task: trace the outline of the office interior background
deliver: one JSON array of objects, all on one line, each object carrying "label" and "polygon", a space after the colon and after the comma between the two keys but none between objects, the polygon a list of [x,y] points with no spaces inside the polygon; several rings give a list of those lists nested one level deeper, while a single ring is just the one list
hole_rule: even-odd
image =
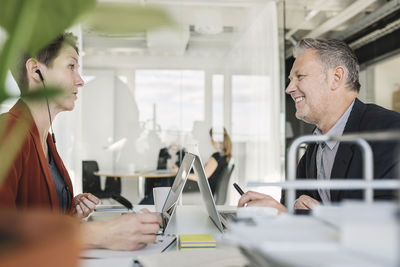
[{"label": "office interior background", "polygon": [[[78,37],[81,54],[81,72],[86,84],[80,90],[74,111],[58,115],[54,123],[54,130],[57,136],[57,147],[69,171],[76,192],[82,191],[82,160],[96,160],[101,170],[125,171],[156,170],[159,150],[165,146],[172,152],[197,144],[202,159],[205,163],[213,151],[207,131],[213,126],[216,141],[222,141],[222,126],[227,129],[232,139],[235,167],[230,183],[237,182],[244,187],[249,181],[272,182],[285,180],[286,167],[286,151],[292,140],[298,136],[311,133],[313,127],[299,121],[294,117],[295,109],[293,102],[285,93],[288,72],[292,64],[291,49],[296,42],[305,37],[318,38],[335,38],[345,40],[355,51],[360,60],[361,100],[395,110],[400,112],[400,76],[396,73],[400,66],[400,0],[334,0],[288,0],[284,1],[250,0],[180,0],[149,1],[140,3],[160,5],[176,22],[175,27],[124,35],[98,35],[84,23],[71,29]],[[140,183],[138,179],[122,179],[122,194],[135,203],[140,200]],[[252,188],[272,195],[278,200],[281,196],[281,188]],[[238,196],[232,189],[228,190],[227,204],[236,205]],[[10,75],[8,88],[11,93],[18,94],[18,88]],[[7,111],[16,99],[1,104],[1,112]],[[134,0],[104,1],[116,4],[139,2]],[[174,162],[173,156],[168,163],[169,168]]]}]

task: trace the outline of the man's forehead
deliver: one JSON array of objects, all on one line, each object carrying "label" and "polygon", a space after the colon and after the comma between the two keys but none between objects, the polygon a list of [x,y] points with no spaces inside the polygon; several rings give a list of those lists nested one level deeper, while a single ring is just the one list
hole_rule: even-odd
[{"label": "man's forehead", "polygon": [[311,67],[315,68],[316,64],[320,64],[319,60],[318,60],[316,52],[312,49],[308,49],[303,52],[304,53],[299,54],[293,64],[292,68],[290,72],[291,76],[296,74],[303,69],[310,67]]}]

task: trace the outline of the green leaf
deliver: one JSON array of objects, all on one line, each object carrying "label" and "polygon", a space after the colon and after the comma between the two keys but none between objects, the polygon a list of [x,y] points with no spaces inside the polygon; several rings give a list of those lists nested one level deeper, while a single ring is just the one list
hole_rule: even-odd
[{"label": "green leaf", "polygon": [[[9,35],[14,35],[16,31],[24,31],[25,38],[19,43],[20,49],[28,51],[34,54],[78,20],[79,17],[95,7],[96,0],[12,0],[0,0],[1,9],[0,10],[0,25],[7,31]],[[30,10],[26,11],[25,7],[29,6]]]},{"label": "green leaf", "polygon": [[100,3],[90,15],[86,21],[86,23],[90,29],[98,33],[115,34],[127,34],[144,31],[157,28],[163,26],[170,26],[175,24],[167,13],[163,9],[152,6],[143,6],[135,4],[122,4]]},{"label": "green leaf", "polygon": [[1,103],[11,97],[7,92],[5,87],[1,85],[0,86],[0,103]]},{"label": "green leaf", "polygon": [[41,100],[47,97],[48,98],[50,99],[62,94],[64,91],[63,89],[50,87],[46,87],[39,90],[32,91],[25,93],[21,94],[21,97],[32,100]]}]

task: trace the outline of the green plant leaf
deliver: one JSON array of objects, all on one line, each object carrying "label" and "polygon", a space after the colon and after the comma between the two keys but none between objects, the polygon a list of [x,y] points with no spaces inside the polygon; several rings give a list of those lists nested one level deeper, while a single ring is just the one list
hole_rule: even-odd
[{"label": "green plant leaf", "polygon": [[[1,9],[0,10],[0,25],[11,35],[15,34],[15,30],[25,30],[24,36],[30,38],[24,38],[20,44],[20,49],[28,51],[34,54],[66,29],[71,26],[77,21],[79,17],[95,7],[96,0],[13,0],[0,0]],[[31,6],[29,12],[24,11],[24,7]]]},{"label": "green plant leaf", "polygon": [[1,103],[11,97],[7,92],[5,87],[1,85],[0,86],[0,103]]},{"label": "green plant leaf", "polygon": [[163,26],[171,26],[175,24],[167,13],[161,8],[153,6],[143,6],[135,4],[122,4],[100,3],[88,17],[85,24],[92,30],[99,33],[114,34],[127,34],[144,31],[157,28]]},{"label": "green plant leaf", "polygon": [[46,97],[50,98],[50,99],[62,94],[64,91],[63,89],[50,87],[47,87],[42,89],[28,92],[23,94],[21,94],[21,97],[32,100],[42,100]]}]

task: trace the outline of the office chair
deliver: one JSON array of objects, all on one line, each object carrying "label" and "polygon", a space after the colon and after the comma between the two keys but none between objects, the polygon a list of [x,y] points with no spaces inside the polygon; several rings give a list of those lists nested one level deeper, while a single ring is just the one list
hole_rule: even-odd
[{"label": "office chair", "polygon": [[112,194],[121,194],[121,183],[120,178],[107,177],[106,182],[105,190],[101,190],[100,180],[99,176],[94,175],[94,171],[95,172],[99,171],[99,169],[97,161],[91,160],[82,161],[82,187],[84,193],[91,193],[99,198],[110,198]]},{"label": "office chair", "polygon": [[98,164],[96,161],[92,160],[88,160],[86,161],[82,161],[82,186],[83,192],[91,193],[96,196],[99,197],[102,193],[101,187],[100,184],[100,178],[93,173],[99,170]]},{"label": "office chair", "polygon": [[[171,175],[171,178],[157,178],[145,179],[145,191],[144,189],[145,194],[144,198],[138,203],[141,205],[153,205],[154,203],[153,190],[154,187],[171,187],[175,177]],[[171,156],[168,151],[168,147],[165,147],[160,149],[158,157],[157,166],[157,170],[163,170],[167,169],[167,162],[170,157],[171,159]]]},{"label": "office chair", "polygon": [[217,181],[215,192],[215,201],[217,205],[221,205],[225,204],[227,197],[228,188],[230,179],[234,169],[235,165],[233,164],[233,160],[231,160],[227,166],[223,171],[221,175]]}]

